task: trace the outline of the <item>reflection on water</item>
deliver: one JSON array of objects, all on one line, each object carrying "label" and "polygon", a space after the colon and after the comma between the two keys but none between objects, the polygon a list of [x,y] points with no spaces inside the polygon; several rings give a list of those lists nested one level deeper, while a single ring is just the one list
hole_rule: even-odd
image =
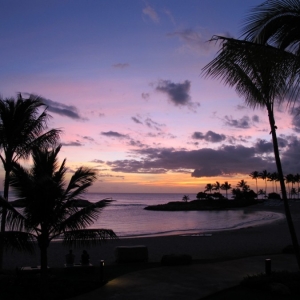
[{"label": "reflection on water", "polygon": [[148,236],[155,235],[178,234],[205,232],[210,231],[234,229],[251,226],[280,219],[284,216],[278,213],[258,211],[251,211],[243,209],[239,210],[211,211],[175,211],[171,212],[165,211],[154,211],[144,210],[145,206],[149,205],[166,203],[172,201],[180,201],[177,199],[170,199],[170,195],[161,194],[159,198],[152,195],[145,200],[142,199],[143,194],[139,194],[139,196],[135,195],[136,199],[132,198],[119,199],[114,197],[117,200],[103,210],[100,217],[93,227],[109,228],[114,230],[120,236]]}]

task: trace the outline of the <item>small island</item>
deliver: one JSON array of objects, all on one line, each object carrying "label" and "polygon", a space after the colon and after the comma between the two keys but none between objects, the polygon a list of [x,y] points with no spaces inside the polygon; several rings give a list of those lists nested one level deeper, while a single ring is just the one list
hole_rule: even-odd
[{"label": "small island", "polygon": [[[255,193],[249,186],[246,181],[242,180],[237,184],[236,188],[232,189],[231,185],[226,180],[224,184],[217,182],[214,184],[207,184],[203,192],[199,192],[196,196],[197,200],[188,201],[190,196],[184,195],[181,201],[177,201],[169,202],[165,204],[153,205],[148,206],[144,208],[145,210],[166,211],[197,211],[220,210],[226,210],[231,209],[242,208],[260,203],[264,199],[258,199],[257,195],[265,195],[265,192],[259,193]],[[269,194],[267,198],[272,199],[281,199],[280,195],[274,192]],[[233,199],[229,200],[228,197],[228,190],[232,190]],[[219,190],[225,190],[226,194],[226,197],[220,193]],[[211,193],[213,190],[218,191],[218,192]]]}]

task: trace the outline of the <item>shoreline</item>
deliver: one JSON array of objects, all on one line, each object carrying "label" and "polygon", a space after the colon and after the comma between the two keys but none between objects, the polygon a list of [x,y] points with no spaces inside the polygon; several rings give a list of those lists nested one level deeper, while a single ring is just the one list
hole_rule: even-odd
[{"label": "shoreline", "polygon": [[[119,238],[118,240],[110,240],[99,246],[85,248],[90,255],[92,264],[98,265],[101,260],[105,260],[105,264],[115,264],[114,248],[118,246],[145,245],[148,246],[149,262],[159,262],[164,254],[187,254],[191,255],[193,259],[202,260],[227,260],[249,256],[275,254],[281,252],[283,248],[291,244],[291,240],[285,219],[282,219],[262,224],[235,229],[225,230],[210,232],[212,236],[175,235]],[[6,252],[4,259],[4,269],[12,269],[23,266],[33,266],[40,265],[39,260],[39,249],[36,247],[36,254],[32,255],[16,252]],[[69,251],[69,247],[64,247],[61,242],[55,242],[50,243],[48,254],[48,263],[49,267],[63,267],[65,260],[65,254]],[[298,238],[300,241],[300,202],[291,202],[291,212]],[[244,211],[267,211],[277,213],[284,213],[284,206],[267,206],[260,204],[253,207],[249,207]],[[83,248],[72,248],[75,255],[75,263],[79,262]]]}]

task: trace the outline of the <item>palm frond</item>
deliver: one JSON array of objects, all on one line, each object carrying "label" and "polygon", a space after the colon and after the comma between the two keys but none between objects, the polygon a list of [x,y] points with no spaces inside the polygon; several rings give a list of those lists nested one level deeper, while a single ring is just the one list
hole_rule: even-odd
[{"label": "palm frond", "polygon": [[300,38],[299,26],[300,18],[300,4],[298,0],[269,0],[251,9],[246,18],[242,30],[243,36],[250,41],[265,44],[267,43],[286,50],[299,54]]},{"label": "palm frond", "polygon": [[73,247],[91,246],[100,245],[110,239],[118,239],[117,235],[112,231],[114,230],[106,229],[86,229],[82,230],[76,230],[65,232],[64,235],[63,245]]},{"label": "palm frond", "polygon": [[[210,77],[218,79],[226,85],[234,87],[238,95],[243,97],[247,105],[253,108],[259,107],[272,106],[275,99],[280,103],[290,95],[290,102],[295,101],[299,94],[299,85],[295,85],[295,82],[299,82],[299,75],[290,72],[300,66],[299,59],[294,55],[270,46],[266,46],[251,42],[218,36],[214,36],[211,41],[221,41],[221,48],[218,53],[216,58],[214,59],[202,69],[202,74],[206,77]],[[290,91],[294,88],[293,92]]]},{"label": "palm frond", "polygon": [[82,167],[80,167],[74,174],[71,178],[71,179],[67,188],[66,189],[66,198],[69,199],[73,199],[86,192],[86,191],[93,183],[96,179],[96,173],[93,169]]},{"label": "palm frond", "polygon": [[26,218],[17,210],[7,201],[2,197],[0,195],[0,221],[2,218],[2,213],[3,209],[6,209],[6,221],[7,227],[11,230],[15,230],[20,231],[24,230],[25,227],[26,229]]},{"label": "palm frond", "polygon": [[6,251],[10,251],[12,252],[16,250],[16,251],[33,253],[35,252],[35,243],[34,245],[35,236],[31,234],[26,232],[14,231],[5,231],[7,232],[2,232],[0,233],[3,237],[4,243],[4,248]]},{"label": "palm frond", "polygon": [[59,139],[60,134],[62,133],[62,129],[52,129],[48,131],[43,133],[42,133],[41,129],[38,137],[37,134],[33,134],[21,144],[23,145],[17,149],[16,156],[15,160],[17,160],[21,157],[24,158],[28,158],[28,156],[33,148],[47,148],[52,147],[56,145]]},{"label": "palm frond", "polygon": [[[74,202],[70,202],[65,205],[65,209],[67,212],[67,218],[58,225],[59,227],[58,232],[69,231],[77,230],[85,228],[93,223],[97,220],[102,209],[108,205],[112,200],[104,199],[80,209],[73,206]],[[70,208],[71,210],[66,209]]]}]

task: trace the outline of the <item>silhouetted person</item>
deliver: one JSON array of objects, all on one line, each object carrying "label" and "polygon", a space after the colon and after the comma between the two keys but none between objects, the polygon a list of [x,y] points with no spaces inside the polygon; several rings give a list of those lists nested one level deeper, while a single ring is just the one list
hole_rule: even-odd
[{"label": "silhouetted person", "polygon": [[69,265],[74,265],[75,256],[72,251],[73,250],[69,250],[69,251],[68,255],[67,253],[65,257],[66,259],[66,264]]},{"label": "silhouetted person", "polygon": [[81,264],[86,265],[88,265],[90,262],[90,257],[86,250],[83,250],[81,257]]}]

